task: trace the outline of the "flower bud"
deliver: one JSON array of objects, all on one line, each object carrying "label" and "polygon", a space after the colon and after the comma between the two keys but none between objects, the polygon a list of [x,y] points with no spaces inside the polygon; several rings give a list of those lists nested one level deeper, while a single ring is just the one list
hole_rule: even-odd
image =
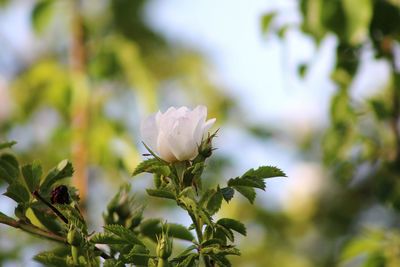
[{"label": "flower bud", "polygon": [[163,231],[161,236],[162,237],[158,239],[158,242],[156,252],[158,257],[164,259],[166,259],[171,256],[172,252],[172,240],[173,239],[169,238],[168,233]]},{"label": "flower bud", "polygon": [[83,238],[81,232],[76,227],[72,226],[67,235],[67,241],[70,245],[75,246],[80,246],[81,242],[82,244]]},{"label": "flower bud", "polygon": [[68,191],[68,187],[64,185],[61,185],[54,188],[51,193],[51,203],[54,204],[70,204],[70,196]]}]

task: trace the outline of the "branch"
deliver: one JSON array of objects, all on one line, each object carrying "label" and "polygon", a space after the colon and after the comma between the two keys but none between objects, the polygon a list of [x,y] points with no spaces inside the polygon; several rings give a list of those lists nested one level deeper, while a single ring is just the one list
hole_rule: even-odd
[{"label": "branch", "polygon": [[67,244],[66,238],[60,236],[51,232],[44,230],[33,225],[20,220],[18,221],[8,217],[4,218],[5,217],[0,217],[0,224],[3,224],[8,225],[12,227],[17,228],[34,235],[40,237],[53,241],[55,241],[61,243]]},{"label": "branch", "polygon": [[[36,236],[39,237],[44,238],[51,241],[68,245],[66,238],[45,230],[44,230],[33,225],[20,220],[18,221],[11,218],[10,217],[0,216],[0,224],[11,226],[11,227],[23,230],[23,231]],[[95,246],[95,250],[101,252],[100,256],[104,259],[109,259],[112,257],[101,250]]]}]

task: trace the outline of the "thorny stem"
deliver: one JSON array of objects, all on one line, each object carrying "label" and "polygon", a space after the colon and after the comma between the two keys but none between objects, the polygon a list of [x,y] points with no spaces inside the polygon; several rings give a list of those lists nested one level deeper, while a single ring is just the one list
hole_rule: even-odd
[{"label": "thorny stem", "polygon": [[[200,220],[197,220],[196,216],[189,211],[188,212],[189,216],[190,216],[195,227],[195,229],[199,244],[200,244],[203,242],[203,238],[201,222],[198,221]],[[203,255],[203,259],[206,266],[207,267],[213,267],[213,266],[210,261],[209,257],[205,255]],[[201,250],[201,247],[200,248]]]},{"label": "thorny stem", "polygon": [[[10,226],[14,228],[20,229],[23,231],[48,240],[53,241],[64,244],[68,244],[68,243],[65,237],[60,236],[54,233],[44,230],[33,225],[29,223],[19,220],[18,221],[11,218],[8,218],[0,217],[0,224],[4,224]],[[107,254],[99,249],[100,248],[95,247],[96,252],[97,251],[101,251],[101,255],[100,256],[104,259],[109,259],[112,257]]]}]

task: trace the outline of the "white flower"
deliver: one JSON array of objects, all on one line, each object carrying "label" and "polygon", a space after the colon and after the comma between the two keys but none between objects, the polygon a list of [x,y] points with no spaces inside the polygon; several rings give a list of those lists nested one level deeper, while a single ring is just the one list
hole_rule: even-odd
[{"label": "white flower", "polygon": [[215,118],[206,121],[207,113],[207,108],[204,106],[197,106],[195,109],[191,110],[184,106],[179,108],[171,107],[164,113],[158,112],[141,122],[141,133],[144,143],[148,146],[163,159],[168,162],[191,160],[195,158],[198,154],[198,148],[200,145],[203,138],[205,138],[208,131],[215,122]]}]

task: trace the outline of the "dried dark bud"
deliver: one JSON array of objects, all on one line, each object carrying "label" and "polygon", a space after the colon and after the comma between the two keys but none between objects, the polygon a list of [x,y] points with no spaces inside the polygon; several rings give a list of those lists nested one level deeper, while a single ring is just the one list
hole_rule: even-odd
[{"label": "dried dark bud", "polygon": [[70,204],[70,196],[68,191],[68,187],[64,185],[61,185],[54,188],[51,193],[51,203],[54,204]]}]

